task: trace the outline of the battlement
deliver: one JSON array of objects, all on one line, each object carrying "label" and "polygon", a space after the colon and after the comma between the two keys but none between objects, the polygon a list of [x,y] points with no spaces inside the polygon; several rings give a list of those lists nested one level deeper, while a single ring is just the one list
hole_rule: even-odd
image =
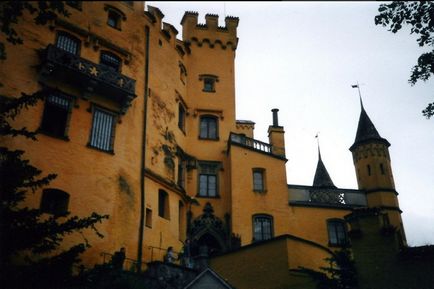
[{"label": "battlement", "polygon": [[196,43],[200,48],[206,41],[212,49],[216,44],[220,44],[221,48],[225,49],[228,47],[235,51],[238,42],[237,33],[237,29],[239,21],[238,17],[229,16],[225,17],[225,27],[218,26],[219,15],[213,14],[205,14],[205,24],[198,23],[198,12],[186,11],[181,21],[181,25],[183,26],[183,41],[189,44]]}]

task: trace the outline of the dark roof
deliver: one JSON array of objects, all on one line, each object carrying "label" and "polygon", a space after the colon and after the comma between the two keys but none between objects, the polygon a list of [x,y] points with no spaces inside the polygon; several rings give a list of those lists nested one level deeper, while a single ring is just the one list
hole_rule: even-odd
[{"label": "dark roof", "polygon": [[386,144],[388,146],[390,146],[390,143],[385,139],[380,136],[377,130],[367,114],[364,108],[362,102],[361,104],[361,111],[358,124],[358,127],[354,143],[350,148],[350,150],[353,150],[357,145],[368,142],[373,141],[379,141]]},{"label": "dark roof", "polygon": [[313,187],[319,187],[336,188],[336,187],[333,183],[327,170],[321,158],[320,152],[318,147],[318,161],[316,170],[313,183]]}]

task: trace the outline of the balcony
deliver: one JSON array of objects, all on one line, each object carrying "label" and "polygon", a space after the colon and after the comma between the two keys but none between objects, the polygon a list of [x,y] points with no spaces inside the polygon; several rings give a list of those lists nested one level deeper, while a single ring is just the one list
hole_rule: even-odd
[{"label": "balcony", "polygon": [[125,114],[132,101],[135,97],[135,80],[128,77],[103,65],[92,62],[58,48],[50,44],[41,54],[41,60],[42,60],[40,73],[42,80],[50,78],[58,80],[75,86],[82,90],[85,97],[93,93],[98,94],[106,98],[119,104],[119,112]]},{"label": "balcony", "polygon": [[271,145],[245,136],[246,135],[231,133],[230,136],[230,142],[234,144],[240,145],[251,149],[269,154],[272,154]]},{"label": "balcony", "polygon": [[289,201],[290,205],[316,206],[325,207],[339,207],[346,208],[367,206],[367,200],[366,195],[363,191],[346,189],[325,188],[304,186],[292,185],[288,185],[289,191]]}]

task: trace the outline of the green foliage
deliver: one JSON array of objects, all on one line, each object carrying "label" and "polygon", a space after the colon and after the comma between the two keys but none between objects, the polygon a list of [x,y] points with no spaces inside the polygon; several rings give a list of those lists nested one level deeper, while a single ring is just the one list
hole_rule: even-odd
[{"label": "green foliage", "polygon": [[[30,161],[23,158],[24,151],[14,150],[1,146],[0,151],[0,270],[0,283],[3,288],[65,288],[72,280],[72,266],[79,261],[79,254],[83,252],[90,246],[83,236],[83,242],[64,250],[58,248],[66,236],[75,233],[82,233],[87,229],[93,230],[99,237],[103,237],[94,226],[109,217],[93,213],[89,217],[81,218],[67,214],[61,216],[44,214],[38,209],[25,207],[23,203],[28,195],[49,184],[57,176],[53,173],[41,177],[41,171],[30,164]],[[5,40],[15,45],[24,43],[13,26],[23,17],[24,10],[34,15],[33,21],[39,25],[43,25],[56,17],[56,12],[64,15],[68,15],[61,2],[49,2],[45,1],[37,2],[11,1],[0,3],[0,23],[1,33],[7,36]],[[17,98],[0,97],[0,136],[3,140],[9,137],[22,137],[36,141],[36,132],[30,131],[25,127],[15,129],[11,123],[23,110],[33,106],[46,95],[46,91],[41,91],[30,95],[22,93],[21,97]],[[5,47],[4,43],[0,43],[0,59],[6,59]]]},{"label": "green foliage", "polygon": [[[375,17],[375,24],[387,27],[390,32],[395,33],[402,29],[404,25],[410,26],[410,34],[415,34],[419,36],[417,42],[421,47],[426,46],[433,48],[430,52],[424,53],[419,57],[417,63],[412,69],[409,81],[411,85],[415,85],[418,80],[427,81],[434,73],[434,2],[430,1],[415,1],[411,2],[403,1],[394,1],[389,4],[380,4],[378,11],[381,13]],[[434,114],[434,102],[431,103],[422,111],[423,115],[430,119]]]},{"label": "green foliage", "polygon": [[328,267],[321,267],[319,271],[307,268],[301,267],[299,269],[291,270],[293,271],[309,275],[317,284],[317,289],[354,289],[358,288],[357,273],[356,269],[355,264],[351,256],[351,252],[347,249],[342,249],[336,252],[335,252],[333,256],[325,259],[331,265]]}]

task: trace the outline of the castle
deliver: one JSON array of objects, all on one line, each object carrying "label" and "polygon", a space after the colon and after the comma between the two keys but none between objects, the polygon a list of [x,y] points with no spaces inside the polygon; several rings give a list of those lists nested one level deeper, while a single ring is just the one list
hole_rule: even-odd
[{"label": "castle", "polygon": [[[239,288],[267,288],[267,279],[254,278],[269,269],[269,274],[278,274],[275,266],[250,267],[259,258],[278,260],[285,270],[277,279],[290,282],[286,271],[300,267],[317,268],[326,265],[324,260],[335,250],[350,244],[364,254],[368,254],[355,236],[364,231],[376,235],[380,229],[392,231],[384,245],[379,236],[372,239],[376,247],[397,249],[407,246],[388,148],[390,143],[378,133],[362,104],[354,143],[350,146],[358,182],[358,189],[340,189],[334,185],[318,151],[318,163],[312,186],[291,185],[286,182],[284,130],[278,119],[278,108],[272,111],[273,121],[268,130],[269,143],[254,139],[254,122],[235,118],[235,100],[234,60],[238,42],[237,29],[239,18],[226,16],[224,27],[218,26],[218,15],[206,14],[206,24],[198,24],[198,13],[187,11],[182,19],[182,40],[177,39],[178,31],[170,24],[163,22],[164,14],[157,8],[133,1],[105,2],[69,1],[67,8],[71,15],[53,20],[46,26],[36,26],[27,14],[19,25],[19,33],[23,36],[24,44],[17,47],[7,44],[8,59],[3,62],[1,94],[14,98],[23,92],[47,91],[45,100],[22,114],[15,124],[39,131],[38,142],[12,138],[3,141],[10,147],[23,149],[34,165],[46,172],[54,172],[59,175],[49,186],[28,198],[28,204],[51,214],[67,212],[84,217],[93,211],[111,216],[97,228],[106,236],[102,240],[91,234],[85,236],[93,246],[83,255],[84,264],[90,265],[102,262],[101,254],[114,252],[122,247],[126,248],[127,257],[138,261],[144,270],[148,262],[161,261],[168,247],[181,251],[187,238],[191,244],[191,256],[200,256],[205,248],[211,267]],[[67,240],[68,245],[83,237],[77,235]],[[241,262],[250,258],[252,263]]]}]

